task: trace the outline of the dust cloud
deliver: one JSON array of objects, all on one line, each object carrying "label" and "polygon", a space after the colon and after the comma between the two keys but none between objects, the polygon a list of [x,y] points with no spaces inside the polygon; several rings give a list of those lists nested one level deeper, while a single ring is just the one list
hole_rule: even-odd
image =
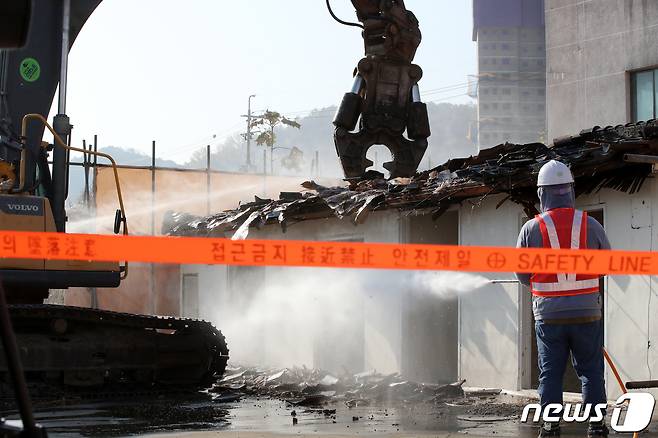
[{"label": "dust cloud", "polygon": [[[206,215],[206,204],[214,205],[220,200],[242,194],[247,200],[247,194],[256,193],[259,187],[257,184],[236,186],[231,188],[215,189],[209,194],[205,191],[198,193],[183,190],[179,192],[171,191],[166,192],[166,199],[161,199],[164,195],[158,192],[156,202],[153,202],[153,193],[149,190],[137,191],[133,190],[123,194],[129,229],[132,234],[151,234],[151,217],[154,216],[155,229],[153,234],[159,234],[163,216],[166,211],[182,211],[195,212],[201,215]],[[74,233],[110,233],[114,223],[115,213],[112,209],[111,213],[97,212],[80,204],[68,210],[69,219],[66,231]]]},{"label": "dust cloud", "polygon": [[332,371],[355,373],[375,369],[380,372],[392,372],[399,369],[400,345],[402,341],[402,315],[413,310],[417,303],[429,301],[439,306],[443,303],[455,302],[458,296],[470,293],[488,284],[489,280],[482,276],[464,273],[442,272],[359,270],[345,270],[314,268],[281,268],[229,267],[228,285],[206,285],[200,284],[200,288],[211,287],[214,292],[206,295],[219,298],[202,313],[202,317],[209,318],[225,335],[229,343],[231,361],[236,364],[269,367],[308,366]]}]

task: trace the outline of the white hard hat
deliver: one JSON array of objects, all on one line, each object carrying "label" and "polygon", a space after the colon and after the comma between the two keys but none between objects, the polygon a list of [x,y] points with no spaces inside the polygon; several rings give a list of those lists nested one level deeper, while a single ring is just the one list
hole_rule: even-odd
[{"label": "white hard hat", "polygon": [[537,186],[549,186],[554,185],[569,184],[574,182],[572,174],[569,168],[564,163],[554,160],[552,160],[542,166],[539,172]]}]

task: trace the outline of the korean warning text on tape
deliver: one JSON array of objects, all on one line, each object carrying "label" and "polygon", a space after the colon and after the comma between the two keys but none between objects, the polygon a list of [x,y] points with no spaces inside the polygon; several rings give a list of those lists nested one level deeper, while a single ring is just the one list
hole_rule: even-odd
[{"label": "korean warning text on tape", "polygon": [[149,262],[159,263],[249,265],[423,270],[443,270],[489,272],[509,272],[605,274],[658,275],[658,256],[652,252],[630,251],[524,249],[497,247],[341,242],[326,242],[283,240],[245,240],[237,241],[220,238],[164,237],[156,236],[125,236],[2,231],[0,235],[0,258],[34,259]]}]

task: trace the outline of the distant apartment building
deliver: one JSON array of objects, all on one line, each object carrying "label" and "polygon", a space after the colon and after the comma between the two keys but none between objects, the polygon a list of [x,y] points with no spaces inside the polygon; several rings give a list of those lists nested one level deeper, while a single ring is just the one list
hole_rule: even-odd
[{"label": "distant apartment building", "polygon": [[478,56],[478,143],[480,148],[486,148],[503,142],[526,143],[545,140],[546,100],[546,62],[544,16],[544,0],[473,0],[473,40],[477,42]]}]

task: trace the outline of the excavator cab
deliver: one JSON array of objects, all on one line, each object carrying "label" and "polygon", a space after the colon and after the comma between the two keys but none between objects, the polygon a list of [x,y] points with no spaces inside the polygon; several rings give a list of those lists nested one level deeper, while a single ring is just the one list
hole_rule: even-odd
[{"label": "excavator cab", "polygon": [[[26,169],[30,164],[28,149],[29,138],[21,136],[21,142],[0,135],[0,230],[51,232],[63,231],[57,227],[53,205],[55,191],[65,189],[52,183],[48,166],[48,151],[57,148],[72,149],[63,143],[62,139],[55,133],[54,146],[41,142],[41,149],[36,157],[38,161],[34,175],[28,176]],[[41,303],[47,297],[49,289],[63,289],[71,287],[118,287],[123,276],[127,273],[126,266],[115,262],[84,261],[76,260],[50,260],[44,259],[0,259],[0,278],[3,283],[9,303],[34,304]],[[35,253],[45,255],[59,255],[63,252],[72,255],[84,249],[74,247],[60,248],[55,243],[42,247],[34,247]],[[122,231],[127,234],[125,215],[122,207],[117,212],[114,228],[117,233]],[[24,126],[29,122],[39,123],[51,128],[42,116],[34,114],[24,116]],[[117,192],[121,192],[116,178]],[[12,154],[15,150],[16,158],[12,159]],[[10,241],[0,243],[9,246]]]}]

